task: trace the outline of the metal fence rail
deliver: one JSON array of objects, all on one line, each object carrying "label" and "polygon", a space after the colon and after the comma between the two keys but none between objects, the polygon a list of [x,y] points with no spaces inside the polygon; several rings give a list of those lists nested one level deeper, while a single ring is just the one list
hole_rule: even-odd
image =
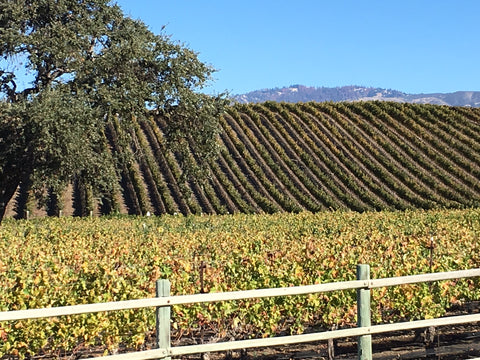
[{"label": "metal fence rail", "polygon": [[[221,351],[302,343],[337,338],[359,336],[359,359],[371,359],[371,335],[393,331],[476,322],[480,322],[480,314],[447,317],[434,319],[370,326],[370,289],[375,288],[418,283],[474,277],[480,277],[480,269],[475,269],[407,276],[375,279],[369,279],[369,265],[357,265],[357,280],[313,285],[204,294],[169,296],[170,286],[168,280],[158,280],[157,285],[157,297],[144,299],[68,306],[61,307],[0,312],[0,321],[7,321],[42,318],[98,312],[122,310],[152,307],[157,307],[157,337],[162,336],[157,349],[132,353],[92,358],[110,360],[130,359],[134,360],[163,358],[198,353]],[[353,289],[357,289],[358,322],[359,328],[345,329],[308,334],[261,339],[244,340],[210,344],[170,347],[170,307],[174,305],[270,297],[308,294]],[[366,312],[360,312],[360,308],[365,308]]]}]

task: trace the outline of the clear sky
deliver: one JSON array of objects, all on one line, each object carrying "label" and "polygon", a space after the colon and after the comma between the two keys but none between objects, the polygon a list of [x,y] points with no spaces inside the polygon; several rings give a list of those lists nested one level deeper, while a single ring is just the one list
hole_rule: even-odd
[{"label": "clear sky", "polygon": [[280,87],[297,84],[319,87],[358,85],[400,90],[409,93],[449,92],[464,90],[480,91],[480,0],[241,0],[116,0],[127,15],[145,22],[154,33],[160,33],[162,26],[166,26],[163,32],[197,52],[200,59],[218,69],[209,92],[216,93],[227,90],[232,94],[239,94],[258,89]]}]

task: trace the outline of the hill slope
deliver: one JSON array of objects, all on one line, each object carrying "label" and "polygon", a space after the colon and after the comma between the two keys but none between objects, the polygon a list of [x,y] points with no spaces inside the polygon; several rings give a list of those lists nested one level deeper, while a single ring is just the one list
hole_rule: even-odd
[{"label": "hill slope", "polygon": [[[86,214],[92,207],[96,213],[102,213],[101,201],[113,202],[120,212],[134,214],[156,213],[204,213],[263,212],[342,209],[359,211],[393,209],[480,206],[480,108],[453,107],[376,101],[378,102],[302,103],[294,104],[269,102],[262,104],[238,104],[228,109],[228,113],[222,119],[221,156],[211,167],[213,177],[203,184],[183,181],[174,154],[164,152],[161,118],[139,123],[133,149],[121,149],[116,142],[115,129],[106,129],[113,151],[127,151],[136,153],[137,162],[131,167],[119,169],[119,191],[111,199],[95,200],[81,184],[76,183],[63,197],[64,214]],[[9,215],[23,214],[29,206],[27,189],[20,189],[16,203],[10,205]]]},{"label": "hill slope", "polygon": [[241,103],[256,103],[268,101],[287,102],[301,102],[316,101],[318,102],[331,101],[337,102],[342,101],[362,101],[377,100],[416,103],[424,103],[442,105],[480,107],[480,91],[461,91],[450,93],[414,94],[409,94],[395,90],[357,86],[348,86],[328,88],[329,87],[309,87],[301,85],[293,85],[293,86],[271,89],[265,89],[254,91],[244,94],[235,96],[234,99]]}]

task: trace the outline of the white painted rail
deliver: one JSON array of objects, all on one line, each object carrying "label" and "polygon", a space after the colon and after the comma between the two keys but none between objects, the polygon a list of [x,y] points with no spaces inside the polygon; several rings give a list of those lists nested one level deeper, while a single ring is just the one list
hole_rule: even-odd
[{"label": "white painted rail", "polygon": [[399,285],[474,277],[480,277],[480,269],[464,270],[397,277],[366,280],[356,280],[312,285],[238,291],[189,295],[181,295],[164,297],[89,304],[84,304],[51,308],[20,310],[0,312],[0,321],[18,320],[73,315],[96,312],[113,311],[151,307],[157,307],[208,302],[212,302],[269,297],[298,295],[365,288],[375,288]]},{"label": "white painted rail", "polygon": [[[76,305],[52,308],[32,309],[0,312],[0,321],[10,321],[28,319],[42,318],[98,312],[123,310],[150,307],[160,308],[174,305],[261,298],[266,297],[286,296],[355,289],[368,289],[408,284],[476,277],[480,277],[480,269],[475,269],[386,278],[338,282],[301,286],[203,294],[168,296],[124,301]],[[408,322],[361,327],[301,335],[235,341],[221,343],[174,347],[169,347],[132,353],[92,358],[110,360],[130,359],[134,360],[149,359],[154,359],[198,353],[292,344],[346,337],[378,334],[391,331],[405,330],[435,326],[480,322],[480,313],[470,315],[458,316]]]},{"label": "white painted rail", "polygon": [[355,280],[351,281],[281,288],[259,289],[240,291],[187,295],[181,295],[158,298],[151,298],[113,302],[76,305],[52,308],[20,310],[4,312],[0,312],[0,321],[16,320],[51,317],[69,315],[97,312],[133,309],[148,307],[158,307],[185,304],[212,302],[269,297],[296,295],[344,290],[370,287],[368,282]]},{"label": "white painted rail", "polygon": [[307,334],[269,338],[264,338],[218,343],[196,345],[182,346],[163,349],[157,349],[133,353],[113,355],[88,359],[89,360],[128,360],[155,359],[167,356],[177,356],[209,352],[213,352],[283,345],[287,345],[312,342],[338,338],[351,337],[355,337],[363,335],[371,335],[394,331],[409,330],[434,326],[440,326],[476,322],[480,322],[480,314],[474,314],[470,315],[446,317],[442,318],[390,324],[377,325],[369,327],[361,327]]}]

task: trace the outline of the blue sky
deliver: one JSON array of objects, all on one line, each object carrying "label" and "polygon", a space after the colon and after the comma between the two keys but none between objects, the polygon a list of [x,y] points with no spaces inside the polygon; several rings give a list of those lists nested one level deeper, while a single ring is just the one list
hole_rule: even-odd
[{"label": "blue sky", "polygon": [[331,87],[349,85],[360,85],[387,88],[413,93],[450,92],[462,90],[480,91],[480,0],[328,0],[278,0],[274,1],[250,0],[236,1],[218,0],[116,0],[127,16],[144,21],[154,33],[160,33],[162,26],[166,26],[164,33],[199,53],[199,58],[219,70],[214,75],[215,80],[206,92],[216,93],[228,90],[233,95],[255,90],[299,84],[318,87]]}]

